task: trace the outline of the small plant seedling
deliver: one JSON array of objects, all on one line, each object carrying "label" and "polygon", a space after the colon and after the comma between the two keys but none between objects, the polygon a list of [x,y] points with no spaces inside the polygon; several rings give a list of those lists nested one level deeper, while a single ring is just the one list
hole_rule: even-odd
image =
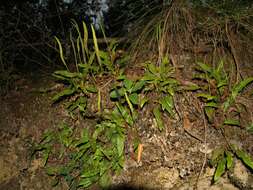
[{"label": "small plant seedling", "polygon": [[173,97],[178,86],[178,81],[173,77],[174,71],[173,67],[170,64],[169,60],[167,56],[163,57],[160,65],[158,66],[150,62],[146,64],[146,71],[142,79],[146,84],[144,90],[145,93],[152,92],[157,92],[158,96],[153,101],[155,104],[153,112],[156,122],[160,131],[161,130],[165,127],[164,126],[162,119],[162,111],[166,111],[169,115],[173,117],[174,115],[174,104]]},{"label": "small plant seedling", "polygon": [[242,161],[242,163],[251,169],[253,169],[253,159],[243,150],[239,148],[234,145],[231,145],[231,150],[227,150],[223,148],[219,148],[214,150],[212,154],[212,157],[210,161],[211,166],[215,167],[216,169],[213,177],[213,181],[214,183],[218,181],[225,172],[232,169],[234,162],[235,157],[236,157]]},{"label": "small plant seedling", "polygon": [[[224,63],[222,59],[216,67],[212,67],[207,64],[199,62],[196,64],[198,65],[197,69],[198,73],[192,78],[197,79],[202,81],[201,85],[194,84],[195,88],[188,88],[188,90],[192,90],[197,91],[196,96],[201,99],[204,103],[204,107],[205,113],[210,123],[214,123],[214,119],[217,113],[222,113],[227,117],[229,108],[233,105],[236,100],[236,98],[249,84],[253,82],[253,77],[250,77],[243,80],[234,85],[229,85],[228,80],[229,82],[229,77],[224,68]],[[221,123],[216,123],[216,125],[228,125],[239,126],[241,125],[239,120],[234,118],[230,118],[225,117]],[[229,86],[232,86],[231,90],[229,90]]]},{"label": "small plant seedling", "polygon": [[143,105],[143,103],[141,100],[140,94],[145,85],[145,81],[136,81],[136,82],[126,78],[125,76],[120,76],[118,79],[119,84],[114,87],[111,92],[110,94],[110,98],[117,101],[117,106],[121,112],[121,113],[125,113],[129,111],[127,109],[131,110],[130,111],[131,119],[127,117],[124,117],[129,119],[125,120],[128,121],[128,124],[132,125],[133,121],[137,119],[137,113],[134,107]]}]

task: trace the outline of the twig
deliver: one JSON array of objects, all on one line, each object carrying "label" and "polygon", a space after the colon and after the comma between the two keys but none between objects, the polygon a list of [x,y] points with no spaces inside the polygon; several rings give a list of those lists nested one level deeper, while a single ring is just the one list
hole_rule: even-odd
[{"label": "twig", "polygon": [[235,48],[232,40],[228,30],[228,25],[226,22],[225,29],[226,33],[230,47],[231,47],[231,52],[235,62],[236,68],[236,84],[239,80],[240,72],[239,64],[239,60],[236,53],[236,49]]},{"label": "twig", "polygon": [[[203,171],[206,164],[207,157],[207,153],[208,152],[204,151],[204,158],[202,166],[196,181],[196,183],[194,187],[194,190],[198,188],[198,183],[201,175]],[[206,149],[206,145],[207,143],[206,144],[207,134],[207,126],[205,118],[204,110],[203,106],[201,106],[202,108],[202,114],[204,125],[204,145]]]},{"label": "twig", "polygon": [[201,142],[201,143],[205,143],[205,140],[203,140],[199,137],[193,134],[193,133],[186,129],[184,129],[187,134],[197,140]]}]

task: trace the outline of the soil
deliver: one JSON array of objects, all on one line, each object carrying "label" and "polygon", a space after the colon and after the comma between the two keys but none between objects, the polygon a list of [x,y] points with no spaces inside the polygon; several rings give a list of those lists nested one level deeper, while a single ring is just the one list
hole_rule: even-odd
[{"label": "soil", "polygon": [[[226,143],[224,137],[218,130],[213,127],[207,127],[203,119],[203,115],[197,106],[191,105],[194,101],[193,96],[189,93],[176,97],[179,111],[183,114],[172,119],[167,119],[165,131],[160,132],[157,127],[156,123],[148,106],[142,110],[140,118],[135,125],[135,130],[133,133],[138,135],[143,146],[143,151],[141,160],[138,164],[136,160],[133,156],[127,154],[124,168],[121,174],[113,177],[113,184],[112,189],[163,189],[182,190],[199,189],[224,190],[253,189],[253,176],[249,169],[244,166],[239,160],[236,160],[233,170],[227,173],[216,183],[212,185],[212,179],[215,169],[209,166],[209,161],[213,150]],[[16,88],[12,90],[5,96],[0,98],[0,134],[1,140],[0,145],[0,189],[5,190],[33,190],[68,189],[67,185],[63,183],[53,188],[51,185],[51,178],[45,174],[40,157],[35,159],[31,157],[31,151],[35,142],[39,142],[45,130],[56,127],[58,123],[70,120],[62,104],[52,105],[50,99],[54,93],[38,93],[39,89],[55,86],[55,82],[51,77],[38,75],[37,77],[29,76],[20,76],[20,78],[16,83]],[[241,147],[253,157],[253,135],[243,128],[232,126],[226,126],[225,130],[227,141]],[[184,129],[187,121],[189,129]],[[182,73],[187,72],[183,70]],[[131,131],[129,133],[131,137]]]}]

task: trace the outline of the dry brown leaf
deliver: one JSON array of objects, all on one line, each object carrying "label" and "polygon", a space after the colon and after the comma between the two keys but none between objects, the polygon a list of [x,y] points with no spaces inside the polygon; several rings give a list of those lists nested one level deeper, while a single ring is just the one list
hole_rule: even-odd
[{"label": "dry brown leaf", "polygon": [[186,113],[184,113],[183,124],[183,128],[188,131],[192,129],[192,125],[188,118]]}]

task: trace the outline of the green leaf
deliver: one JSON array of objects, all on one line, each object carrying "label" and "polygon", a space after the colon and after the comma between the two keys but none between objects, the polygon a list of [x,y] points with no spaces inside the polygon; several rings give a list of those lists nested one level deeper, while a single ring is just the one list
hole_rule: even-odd
[{"label": "green leaf", "polygon": [[129,110],[125,107],[117,103],[116,102],[117,107],[125,121],[131,126],[133,126],[134,122],[132,118],[130,112],[129,114]]},{"label": "green leaf", "polygon": [[218,108],[219,107],[217,103],[212,101],[213,102],[209,102],[205,104],[205,108],[206,107]]},{"label": "green leaf", "polygon": [[218,162],[218,164],[216,168],[216,170],[214,176],[214,182],[217,182],[220,178],[225,172],[226,164],[226,160],[227,159],[223,158]]},{"label": "green leaf", "polygon": [[245,152],[243,150],[237,149],[236,151],[236,155],[242,160],[244,164],[248,166],[249,168],[253,169],[253,161],[251,157]]},{"label": "green leaf", "polygon": [[140,103],[140,108],[144,108],[142,107],[150,100],[148,98],[144,97],[145,98],[141,98]]},{"label": "green leaf", "polygon": [[216,81],[218,83],[220,83],[221,80],[224,76],[223,69],[224,71],[224,65],[223,67],[224,63],[223,60],[221,60],[218,65],[218,67],[213,69],[211,75]]},{"label": "green leaf", "polygon": [[84,178],[82,179],[81,179],[78,186],[81,187],[86,188],[92,185],[93,183],[93,181],[89,178]]},{"label": "green leaf", "polygon": [[99,182],[100,187],[104,188],[102,189],[107,189],[111,184],[111,176],[107,173],[109,172],[106,172],[100,177]]},{"label": "green leaf", "polygon": [[145,74],[142,79],[144,81],[152,81],[150,82],[157,81],[158,80],[157,76],[153,74],[149,73],[145,73]]},{"label": "green leaf", "polygon": [[228,84],[227,80],[224,80],[220,81],[217,85],[218,90],[220,88],[228,85]]},{"label": "green leaf", "polygon": [[74,139],[70,138],[73,132],[73,130],[69,127],[66,125],[64,125],[60,132],[58,134],[58,138],[60,143],[67,147],[69,147],[71,144],[73,140]]},{"label": "green leaf", "polygon": [[84,113],[86,110],[86,105],[78,105],[78,106],[80,113]]},{"label": "green leaf", "polygon": [[73,111],[80,106],[81,106],[85,109],[87,105],[87,98],[83,96],[82,96],[78,98],[77,99],[75,102],[70,102],[68,106],[67,105],[67,109],[71,112]]},{"label": "green leaf", "polygon": [[125,139],[123,135],[117,135],[116,140],[117,145],[117,149],[118,155],[119,157],[123,155],[124,151],[124,149]]},{"label": "green leaf", "polygon": [[62,47],[60,40],[56,37],[55,38],[55,39],[59,47],[59,51],[61,60],[66,68],[68,69],[67,65],[65,61],[64,55]]},{"label": "green leaf", "polygon": [[86,89],[88,92],[95,93],[97,92],[97,90],[96,86],[90,85],[85,87],[87,88]]},{"label": "green leaf", "polygon": [[213,123],[214,116],[215,112],[215,108],[211,107],[204,107],[204,110],[209,122],[212,123]]},{"label": "green leaf", "polygon": [[241,126],[241,125],[239,120],[230,119],[226,119],[224,122],[224,125],[239,126]]},{"label": "green leaf", "polygon": [[226,153],[226,166],[228,170],[232,167],[233,163],[233,154],[229,151],[224,152]]},{"label": "green leaf", "polygon": [[222,60],[221,59],[216,70],[218,74],[219,72],[221,75],[224,69],[224,61]]},{"label": "green leaf", "polygon": [[205,73],[196,73],[198,74],[194,74],[192,78],[194,79],[198,79],[207,80],[207,77]]},{"label": "green leaf", "polygon": [[125,89],[123,88],[119,88],[121,89],[113,89],[115,90],[111,91],[110,96],[110,98],[115,99],[119,98],[123,96],[124,96],[125,92]]},{"label": "green leaf", "polygon": [[103,132],[104,132],[106,125],[106,123],[104,122],[100,124],[98,124],[96,125],[96,129],[93,134],[92,137],[94,140],[97,140],[98,136]]},{"label": "green leaf", "polygon": [[118,82],[119,81],[121,81],[127,79],[125,75],[121,74],[117,77]]},{"label": "green leaf", "polygon": [[93,42],[95,51],[97,57],[98,63],[100,67],[101,68],[102,68],[102,64],[99,53],[99,49],[97,41],[97,39],[94,27],[93,26],[92,24],[91,26],[92,34],[93,38]]},{"label": "green leaf", "polygon": [[[100,58],[104,61],[108,62],[109,60],[110,62],[110,55],[108,54],[109,53],[101,50],[99,52]],[[107,64],[108,64],[109,63],[107,63]]]},{"label": "green leaf", "polygon": [[54,176],[58,174],[59,172],[59,168],[57,167],[47,167],[46,170],[47,175],[52,176]]},{"label": "green leaf", "polygon": [[140,80],[142,81],[137,81],[139,82],[135,83],[131,90],[131,92],[133,92],[140,91],[144,86],[146,82],[144,80]]},{"label": "green leaf", "polygon": [[253,82],[253,77],[248,77],[250,78],[245,79],[234,86],[232,90],[231,95],[224,103],[223,106],[223,110],[226,112],[230,106],[235,100],[238,94],[248,85],[252,82]]},{"label": "green leaf", "polygon": [[249,124],[247,128],[247,131],[251,132],[252,134],[253,132],[253,122]]},{"label": "green leaf", "polygon": [[158,73],[158,68],[153,64],[151,63],[147,65],[148,69],[152,74],[157,75]]},{"label": "green leaf", "polygon": [[56,94],[52,99],[53,103],[55,103],[55,102],[60,100],[62,98],[66,96],[69,96],[75,93],[76,91],[76,89],[72,88],[67,88],[65,89],[59,93]]},{"label": "green leaf", "polygon": [[248,77],[250,78],[247,78],[235,85],[232,91],[232,96],[234,100],[238,94],[239,93],[248,85],[252,82],[253,82],[253,77]]},{"label": "green leaf", "polygon": [[46,148],[43,152],[43,165],[44,167],[47,163],[49,156],[51,152],[51,147]]},{"label": "green leaf", "polygon": [[133,81],[128,79],[126,79],[123,81],[124,87],[125,87],[127,91],[132,92],[130,91],[133,85]]},{"label": "green leaf", "polygon": [[212,151],[212,155],[210,161],[211,166],[213,166],[213,167],[217,164],[220,159],[224,157],[224,149],[222,148],[217,148]]},{"label": "green leaf", "polygon": [[[90,56],[87,64],[88,64],[88,66],[92,65],[92,64],[94,61],[96,53],[94,51]],[[87,65],[85,66],[87,67]]]},{"label": "green leaf", "polygon": [[212,68],[208,65],[200,62],[197,62],[197,64],[203,72],[211,73],[212,72]]},{"label": "green leaf", "polygon": [[43,135],[41,140],[40,143],[47,144],[52,141],[55,137],[55,133],[53,131],[49,130],[47,130]]},{"label": "green leaf", "polygon": [[129,108],[131,112],[132,116],[134,116],[134,108],[131,102],[127,93],[125,91],[125,98]]},{"label": "green leaf", "polygon": [[94,169],[96,168],[93,169],[91,168],[83,172],[82,173],[80,177],[83,178],[90,178],[95,176],[99,174],[99,169],[98,168]]},{"label": "green leaf", "polygon": [[54,74],[55,76],[59,75],[67,78],[76,78],[81,77],[81,74],[76,72],[70,72],[66,70],[58,70],[60,71],[55,71]]},{"label": "green leaf", "polygon": [[160,108],[160,106],[156,106],[153,110],[153,113],[155,117],[159,130],[162,131],[164,128],[164,122],[163,124]]},{"label": "green leaf", "polygon": [[226,101],[223,103],[222,108],[223,106],[223,111],[226,112],[233,102],[234,101],[232,97],[230,97],[232,96],[228,97]]},{"label": "green leaf", "polygon": [[211,94],[202,93],[198,93],[197,96],[197,97],[206,99],[208,101],[217,101],[217,97],[216,96],[212,96]]},{"label": "green leaf", "polygon": [[188,85],[183,87],[184,90],[191,91],[195,91],[200,89],[200,87],[196,84],[191,84],[193,85]]},{"label": "green leaf", "polygon": [[173,115],[173,111],[174,105],[172,96],[168,95],[166,96],[162,98],[161,97],[160,103],[162,107],[163,112],[165,110],[171,115]]},{"label": "green leaf", "polygon": [[161,86],[175,85],[179,83],[178,82],[176,79],[170,78],[165,78],[167,79],[163,79],[165,80],[161,82]]},{"label": "green leaf", "polygon": [[139,103],[139,97],[137,93],[134,93],[129,95],[129,99],[131,102],[132,103],[136,105],[140,104]]}]

